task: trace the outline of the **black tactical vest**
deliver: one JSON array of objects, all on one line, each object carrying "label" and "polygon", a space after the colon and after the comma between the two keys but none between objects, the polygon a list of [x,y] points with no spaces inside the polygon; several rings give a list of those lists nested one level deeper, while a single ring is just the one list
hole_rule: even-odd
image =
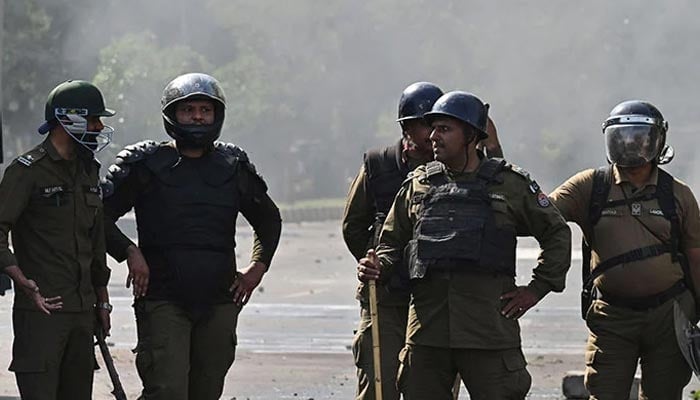
[{"label": "black tactical vest", "polygon": [[[368,191],[374,199],[375,213],[375,218],[368,248],[376,248],[382,226],[397,194],[409,172],[408,165],[402,161],[403,140],[399,140],[395,145],[379,150],[372,150],[365,154],[364,165],[368,180]],[[394,269],[396,273],[392,275],[388,285],[388,290],[408,290],[408,273],[406,264],[402,260]]]},{"label": "black tactical vest", "polygon": [[435,269],[500,274],[515,276],[516,233],[513,228],[497,227],[490,203],[491,199],[487,190],[489,184],[502,182],[497,175],[506,164],[503,160],[491,159],[483,162],[478,171],[476,179],[465,182],[449,182],[445,174],[444,165],[438,162],[428,163],[426,178],[431,187],[421,200],[422,206],[410,246],[409,273],[411,279],[423,278],[428,271]]},{"label": "black tactical vest", "polygon": [[236,220],[239,210],[239,192],[234,178],[236,172],[235,165],[229,164],[221,153],[214,151],[199,159],[175,158],[172,165],[173,157],[169,154],[159,154],[163,152],[176,152],[171,148],[164,148],[144,161],[145,165],[153,175],[147,190],[139,196],[135,209],[139,231],[139,245],[143,247],[204,249],[223,252],[232,252],[235,247],[234,237]]},{"label": "black tactical vest", "polygon": [[402,184],[409,172],[408,167],[402,160],[402,155],[403,143],[401,139],[397,144],[385,148],[380,150],[372,150],[365,154],[364,161],[364,165],[368,180],[368,189],[374,199],[376,210],[376,214],[385,218],[393,203],[394,199]]},{"label": "black tactical vest", "polygon": [[144,142],[127,148],[118,155],[116,166],[109,171],[116,185],[134,166],[141,182],[134,206],[138,231],[138,243],[150,267],[149,297],[179,301],[194,306],[231,301],[228,289],[233,281],[235,270],[235,232],[240,203],[240,190],[238,186],[237,172],[241,164],[247,162],[246,154],[237,147],[217,142],[213,150],[200,158],[182,158],[176,149],[166,144]]}]

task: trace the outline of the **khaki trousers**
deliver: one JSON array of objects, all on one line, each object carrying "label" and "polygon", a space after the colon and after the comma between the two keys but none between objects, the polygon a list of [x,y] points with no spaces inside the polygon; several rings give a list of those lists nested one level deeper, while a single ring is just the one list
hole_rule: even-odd
[{"label": "khaki trousers", "polygon": [[95,366],[94,330],[96,319],[94,311],[80,312],[55,312],[50,315],[37,311],[13,310],[13,326],[14,336],[12,361],[9,369],[15,373],[19,392],[23,400],[92,400],[93,377]]},{"label": "khaki trousers", "polygon": [[237,342],[236,329],[240,307],[234,304],[215,305],[199,315],[168,301],[138,301],[135,305],[138,339],[136,351],[136,366],[143,385],[143,390],[139,399],[148,400],[218,400],[222,394],[225,377],[235,358],[235,351]]},{"label": "khaki trousers", "polygon": [[[408,305],[400,306],[385,306],[379,305],[380,344],[381,356],[382,390],[383,400],[399,400],[400,394],[396,386],[396,378],[399,365],[398,359],[400,351],[404,347],[408,314]],[[368,306],[362,306],[359,326],[353,341],[353,353],[357,370],[358,384],[355,400],[375,400],[373,351],[370,312]]]},{"label": "khaki trousers", "polygon": [[[587,316],[587,324],[590,332],[585,357],[586,364],[585,379],[586,386],[591,394],[591,399],[600,400],[616,400],[628,397],[638,363],[641,364],[642,379],[639,398],[644,400],[669,399],[681,399],[683,389],[690,379],[691,371],[678,347],[674,329],[673,314],[673,299],[651,310],[637,311],[611,305],[601,300],[594,300]],[[694,315],[694,306],[692,296],[687,291],[674,299],[680,302],[682,308],[689,315]]]},{"label": "khaki trousers", "polygon": [[469,393],[472,400],[523,400],[531,387],[531,377],[526,368],[526,361],[520,348],[497,350],[455,349],[415,345],[407,345],[401,353],[401,363],[398,384],[406,400],[452,400],[452,388],[458,372],[461,376],[462,380]]}]

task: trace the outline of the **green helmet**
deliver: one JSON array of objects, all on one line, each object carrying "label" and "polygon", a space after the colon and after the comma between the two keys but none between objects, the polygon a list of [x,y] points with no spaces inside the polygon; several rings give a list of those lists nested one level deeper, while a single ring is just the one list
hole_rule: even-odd
[{"label": "green helmet", "polygon": [[98,152],[111,142],[111,138],[114,131],[113,127],[105,126],[101,132],[87,131],[87,116],[111,117],[115,115],[114,111],[105,107],[103,96],[98,88],[90,82],[78,80],[69,80],[58,85],[49,93],[45,108],[45,122],[39,129],[39,133],[44,134],[58,123],[78,142],[94,152]]}]

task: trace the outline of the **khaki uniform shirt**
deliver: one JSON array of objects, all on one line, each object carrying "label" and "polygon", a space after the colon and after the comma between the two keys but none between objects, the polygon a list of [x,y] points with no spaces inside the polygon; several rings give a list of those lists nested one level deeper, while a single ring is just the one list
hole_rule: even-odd
[{"label": "khaki uniform shirt", "polygon": [[[501,295],[515,289],[515,278],[509,276],[459,272],[435,274],[426,278],[412,281],[412,294],[407,332],[407,343],[446,348],[499,349],[514,348],[520,345],[519,326],[517,320],[504,318],[500,312],[505,303],[500,300]],[[571,235],[568,226],[555,207],[550,204],[546,197],[524,171],[503,170],[500,174],[504,182],[491,184],[487,187],[492,199],[491,205],[498,226],[511,225],[520,236],[533,236],[539,241],[541,249],[529,288],[540,298],[551,291],[560,292],[564,289],[566,273],[570,264]],[[424,166],[415,170],[414,177],[401,188],[383,227],[378,251],[383,275],[392,267],[413,235],[415,226],[420,218],[421,204],[412,200],[429,191],[429,183],[422,181],[425,171]],[[454,173],[447,171],[449,181],[463,181],[476,179],[476,173]]]},{"label": "khaki uniform shirt", "polygon": [[[369,181],[363,164],[351,185],[348,193],[342,222],[343,236],[347,247],[358,261],[365,256],[371,245],[373,233],[371,229],[375,221],[376,208],[374,204],[374,198],[369,189]],[[378,289],[378,301],[383,305],[404,305],[408,303],[408,296],[405,292],[390,291],[385,287]],[[360,281],[357,291],[356,299],[364,303],[369,303],[369,296],[367,286]],[[422,162],[405,156],[410,170],[415,169]]]},{"label": "khaki uniform shirt", "polygon": [[[585,238],[592,248],[591,266],[597,265],[602,261],[635,249],[670,241],[671,226],[669,221],[663,216],[657,199],[640,202],[642,211],[635,217],[628,206],[623,204],[611,209],[604,209],[599,221],[594,227],[589,224],[589,210],[594,172],[591,168],[575,175],[558,187],[549,197],[568,221],[576,222],[581,228]],[[607,271],[595,281],[595,286],[607,293],[627,297],[639,297],[651,295],[664,291],[684,277],[680,264],[671,262],[671,255],[667,253],[659,256],[620,265]],[[689,187],[679,180],[675,180],[673,188],[681,230],[681,243],[684,248],[700,248],[700,214],[697,203]],[[608,200],[621,200],[655,192],[658,178],[658,168],[654,168],[648,181],[639,188],[635,188],[624,174],[624,170],[613,167],[613,181]]]},{"label": "khaki uniform shirt", "polygon": [[[110,273],[106,263],[102,204],[98,179],[99,162],[93,160],[63,160],[50,140],[46,139],[42,144],[15,160],[9,165],[0,184],[0,268],[16,265],[21,269],[27,278],[35,281],[45,297],[62,296],[63,312],[87,311],[93,308],[96,301],[95,287],[103,287],[107,285]],[[15,309],[35,310],[34,302],[21,290],[15,290]],[[8,240],[11,231],[14,253],[10,250]]]}]

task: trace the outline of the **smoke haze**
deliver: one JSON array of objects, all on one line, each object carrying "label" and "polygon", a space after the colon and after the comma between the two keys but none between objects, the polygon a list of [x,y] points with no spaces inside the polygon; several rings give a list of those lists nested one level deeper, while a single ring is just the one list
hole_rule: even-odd
[{"label": "smoke haze", "polygon": [[[396,0],[346,1],[213,0],[198,2],[150,0],[48,2],[32,1],[45,9],[53,24],[47,31],[60,33],[60,76],[95,80],[120,116],[110,121],[116,127],[115,145],[100,157],[108,164],[121,146],[144,139],[167,140],[160,121],[159,96],[166,83],[180,73],[198,71],[212,74],[222,82],[228,98],[228,112],[222,139],[241,145],[267,179],[273,196],[283,201],[344,196],[350,179],[355,175],[366,149],[393,143],[401,134],[395,120],[397,101],[404,87],[418,80],[433,81],[446,91],[460,89],[472,92],[490,104],[507,160],[527,169],[548,191],[579,170],[605,164],[604,145],[600,125],[614,105],[625,99],[646,99],[657,106],[669,122],[669,143],[676,148],[676,159],[667,169],[696,188],[700,181],[696,164],[697,94],[700,88],[699,2],[676,0],[650,3],[629,0],[576,2],[522,0],[497,2]],[[42,107],[10,109],[6,90],[3,110],[13,136],[33,131],[41,122]],[[39,82],[31,93],[14,90],[12,99],[19,105],[40,102],[58,81]],[[18,70],[4,70],[3,84],[18,78]],[[12,36],[14,25],[8,20],[6,4],[5,37]],[[51,62],[39,69],[53,69]]]}]

